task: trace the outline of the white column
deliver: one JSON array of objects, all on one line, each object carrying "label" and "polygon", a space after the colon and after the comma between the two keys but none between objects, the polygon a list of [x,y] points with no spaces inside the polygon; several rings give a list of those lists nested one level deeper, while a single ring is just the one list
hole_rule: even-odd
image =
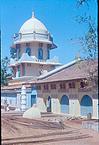
[{"label": "white column", "polygon": [[26,99],[26,88],[23,84],[21,92],[21,111],[25,111],[26,109],[26,102],[27,104]]},{"label": "white column", "polygon": [[75,99],[70,99],[69,102],[69,114],[76,116],[80,116],[80,105],[79,100]]},{"label": "white column", "polygon": [[37,100],[37,106],[41,112],[47,112],[47,108],[44,102],[43,98],[38,97]]},{"label": "white column", "polygon": [[16,110],[20,111],[21,109],[21,94],[17,94],[17,106]]},{"label": "white column", "polygon": [[18,68],[16,66],[16,78],[18,78]]},{"label": "white column", "polygon": [[99,110],[98,105],[98,99],[93,99],[93,114],[92,118],[95,119],[99,119],[99,115],[98,117],[99,113],[98,110],[99,112],[98,108]]},{"label": "white column", "polygon": [[58,98],[51,98],[51,111],[54,113],[60,113],[60,103]]}]

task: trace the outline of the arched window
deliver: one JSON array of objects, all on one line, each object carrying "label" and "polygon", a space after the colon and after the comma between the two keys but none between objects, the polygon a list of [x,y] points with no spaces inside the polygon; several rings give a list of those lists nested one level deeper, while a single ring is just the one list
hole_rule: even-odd
[{"label": "arched window", "polygon": [[30,48],[26,48],[26,52],[30,57],[31,53],[31,49]]},{"label": "arched window", "polygon": [[87,95],[83,96],[80,103],[80,107],[81,115],[83,116],[87,116],[88,113],[91,113],[92,115],[93,110],[93,106],[91,97]]},{"label": "arched window", "polygon": [[48,96],[47,105],[47,112],[51,112],[51,98],[52,97]]},{"label": "arched window", "polygon": [[21,56],[20,55],[20,48],[17,48],[17,52],[18,58],[19,60]]},{"label": "arched window", "polygon": [[48,55],[47,59],[50,59],[49,47],[47,50],[47,55]]},{"label": "arched window", "polygon": [[40,48],[38,50],[38,59],[43,59],[43,50],[44,49]]},{"label": "arched window", "polygon": [[63,95],[60,101],[61,108],[61,112],[64,113],[69,113],[69,98],[65,95]]},{"label": "arched window", "polygon": [[20,66],[18,66],[18,77],[20,77]]},{"label": "arched window", "polygon": [[21,56],[20,52],[20,49],[21,45],[20,44],[16,44],[16,49],[17,53],[16,51],[17,55],[17,57],[19,60]]}]

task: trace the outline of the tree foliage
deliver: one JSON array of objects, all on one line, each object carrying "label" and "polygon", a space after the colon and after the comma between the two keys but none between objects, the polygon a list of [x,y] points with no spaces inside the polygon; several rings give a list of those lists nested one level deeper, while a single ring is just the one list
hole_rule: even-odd
[{"label": "tree foliage", "polygon": [[[81,47],[83,55],[84,53],[83,58],[85,59],[89,59],[87,60],[92,59],[93,59],[93,60],[98,58],[98,53],[97,38],[97,31],[95,26],[90,19],[90,22],[89,19],[87,19],[88,29],[85,35],[86,36],[84,36],[80,38],[78,39],[80,39],[80,43],[82,47]],[[85,21],[83,20],[83,22],[87,22]]]},{"label": "tree foliage", "polygon": [[89,6],[90,0],[77,0],[77,7],[79,8],[81,6],[87,4],[85,5]]},{"label": "tree foliage", "polygon": [[8,73],[8,69],[9,61],[8,57],[6,57],[2,59],[1,62],[1,85],[3,86],[8,84],[7,77],[11,75],[11,74]]},{"label": "tree foliage", "polygon": [[[94,22],[91,15],[89,15],[83,14],[85,15],[77,16],[76,18],[77,22],[86,24],[88,27],[88,29],[84,37],[78,38],[80,39],[80,43],[82,47],[81,48],[82,51],[81,52],[83,57],[80,59],[85,60],[86,60],[86,64],[87,64],[87,68],[86,68],[88,73],[89,77],[86,78],[87,80],[91,85],[91,87],[97,88],[98,86],[98,59],[97,61],[98,57],[98,49],[97,40],[98,42],[97,37],[97,27]],[[77,0],[77,5],[79,9],[82,5],[87,4],[87,6],[91,6],[90,5],[91,0]],[[86,66],[82,66],[85,68]],[[92,1],[95,2],[94,0]]]},{"label": "tree foliage", "polygon": [[16,49],[11,47],[10,50],[10,54],[11,58],[14,58],[12,59],[16,58]]}]

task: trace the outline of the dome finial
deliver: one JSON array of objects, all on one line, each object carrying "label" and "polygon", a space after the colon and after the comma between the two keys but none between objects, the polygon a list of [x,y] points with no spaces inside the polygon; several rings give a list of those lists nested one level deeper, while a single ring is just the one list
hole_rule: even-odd
[{"label": "dome finial", "polygon": [[36,17],[35,16],[34,10],[32,13],[32,18]]}]

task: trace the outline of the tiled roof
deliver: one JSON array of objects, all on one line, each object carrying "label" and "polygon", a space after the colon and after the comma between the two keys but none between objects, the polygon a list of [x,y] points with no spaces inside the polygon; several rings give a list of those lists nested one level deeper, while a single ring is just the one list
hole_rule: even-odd
[{"label": "tiled roof", "polygon": [[38,79],[42,79],[47,77],[62,70],[69,67],[74,64],[80,61],[80,59],[76,59],[78,60],[74,60],[66,64],[56,68],[57,69],[55,69],[51,71],[46,74],[39,76]]},{"label": "tiled roof", "polygon": [[26,61],[30,62],[33,61],[33,57],[32,59],[27,53],[23,53],[21,58],[19,59],[18,63],[20,63]]},{"label": "tiled roof", "polygon": [[38,83],[51,82],[61,81],[68,80],[72,80],[85,78],[89,76],[89,70],[91,70],[95,68],[95,65],[97,65],[96,61],[93,65],[91,61],[90,65],[89,63],[86,62],[88,61],[80,61],[77,63],[78,62],[71,64],[73,65],[70,65],[66,67],[66,66],[67,65],[63,66],[63,68],[57,71],[56,71],[50,75],[47,76],[43,78],[40,78],[38,81]]},{"label": "tiled roof", "polygon": [[37,59],[35,56],[30,56],[26,53],[23,53],[20,59],[18,60],[12,59],[11,57],[10,61],[10,65],[8,66],[15,66],[21,63],[31,63],[35,64],[33,63],[37,64],[41,64],[45,65],[43,64],[48,65],[56,65],[57,66],[62,64],[60,63],[59,63],[57,58],[55,57],[52,59],[46,60],[48,61],[42,60]]},{"label": "tiled roof", "polygon": [[28,81],[29,83],[31,79],[34,81],[31,81],[35,83],[36,78],[33,78],[33,76],[25,76],[23,77],[14,79],[9,81],[9,83],[8,87],[14,86],[12,87],[21,85],[22,86],[24,84],[29,84]]},{"label": "tiled roof", "polygon": [[46,61],[37,59],[35,56],[30,56],[26,53],[23,53],[21,58],[19,59],[17,63],[19,64],[23,62],[30,63],[43,64],[48,64],[61,65],[55,57],[52,59],[50,59]]},{"label": "tiled roof", "polygon": [[12,89],[21,88],[23,84],[27,85],[27,87],[31,85],[32,83],[36,84],[34,83],[40,83],[53,82],[62,81],[66,80],[67,81],[71,80],[80,79],[88,77],[89,73],[89,70],[92,71],[96,68],[96,65],[98,65],[97,61],[89,61],[91,62],[84,61],[78,60],[80,61],[74,60],[76,61],[73,61],[60,67],[56,68],[56,69],[51,71],[46,74],[39,77],[37,78],[39,79],[34,79],[33,77],[29,78],[26,77],[26,78],[15,80],[10,81],[11,84],[8,86],[2,88],[3,90],[6,89],[4,90],[8,89]]},{"label": "tiled roof", "polygon": [[[7,90],[18,89],[20,89],[22,88],[22,83],[21,85],[17,85],[13,84],[15,85],[1,87],[2,92],[3,90]],[[28,87],[27,88],[32,86],[29,84],[24,86]]]}]

